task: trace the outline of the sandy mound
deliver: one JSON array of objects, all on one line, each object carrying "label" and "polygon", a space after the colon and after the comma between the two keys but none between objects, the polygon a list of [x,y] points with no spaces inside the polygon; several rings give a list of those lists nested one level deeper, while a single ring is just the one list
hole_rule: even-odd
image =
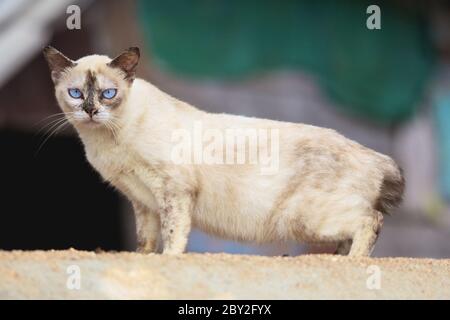
[{"label": "sandy mound", "polygon": [[14,251],[10,252],[0,251],[0,298],[5,299],[81,299],[277,299],[398,299],[402,298],[431,299],[450,299],[450,260],[415,259],[399,258],[353,258],[325,255],[308,255],[296,257],[270,257],[217,254],[186,254],[178,256],[144,255],[133,253],[99,253],[69,250],[65,251]]}]

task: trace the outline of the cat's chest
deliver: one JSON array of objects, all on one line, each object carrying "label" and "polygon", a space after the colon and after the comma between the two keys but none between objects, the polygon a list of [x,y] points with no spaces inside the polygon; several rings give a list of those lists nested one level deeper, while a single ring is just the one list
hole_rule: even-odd
[{"label": "cat's chest", "polygon": [[114,182],[119,177],[128,171],[129,171],[132,166],[132,160],[133,158],[129,151],[122,147],[118,146],[111,145],[105,146],[92,146],[86,145],[85,149],[87,158],[89,162],[101,175],[104,179],[110,182]]},{"label": "cat's chest", "polygon": [[86,148],[86,156],[91,164],[100,174],[103,178],[117,188],[131,200],[136,200],[146,205],[151,208],[154,206],[154,198],[151,189],[151,180],[147,175],[141,174],[151,170],[140,160],[140,157],[128,149],[116,146],[112,146],[108,148],[100,149]]}]

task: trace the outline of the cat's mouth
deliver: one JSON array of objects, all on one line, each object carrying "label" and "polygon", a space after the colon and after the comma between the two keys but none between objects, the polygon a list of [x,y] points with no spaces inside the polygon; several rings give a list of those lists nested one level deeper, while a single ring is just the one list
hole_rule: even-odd
[{"label": "cat's mouth", "polygon": [[97,117],[95,116],[92,117],[90,116],[86,117],[82,118],[84,119],[79,119],[75,121],[79,123],[88,126],[98,126],[103,125],[106,120],[107,119]]}]

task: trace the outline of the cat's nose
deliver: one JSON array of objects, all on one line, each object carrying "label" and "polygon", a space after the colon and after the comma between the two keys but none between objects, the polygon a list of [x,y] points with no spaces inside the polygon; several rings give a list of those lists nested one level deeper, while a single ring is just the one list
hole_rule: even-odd
[{"label": "cat's nose", "polygon": [[85,109],[85,111],[91,118],[96,114],[98,113],[98,109]]}]

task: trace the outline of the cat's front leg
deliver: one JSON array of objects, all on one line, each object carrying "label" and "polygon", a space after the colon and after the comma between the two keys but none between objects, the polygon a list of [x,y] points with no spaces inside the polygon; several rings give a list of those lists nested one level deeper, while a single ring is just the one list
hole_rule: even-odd
[{"label": "cat's front leg", "polygon": [[152,211],[145,206],[137,202],[133,201],[133,206],[135,215],[137,236],[137,252],[144,253],[152,253],[158,250],[158,241],[160,234],[160,219],[157,213]]},{"label": "cat's front leg", "polygon": [[191,225],[193,201],[191,195],[186,193],[175,193],[165,192],[160,206],[161,232],[163,244],[163,254],[180,254],[184,252],[186,248]]}]

